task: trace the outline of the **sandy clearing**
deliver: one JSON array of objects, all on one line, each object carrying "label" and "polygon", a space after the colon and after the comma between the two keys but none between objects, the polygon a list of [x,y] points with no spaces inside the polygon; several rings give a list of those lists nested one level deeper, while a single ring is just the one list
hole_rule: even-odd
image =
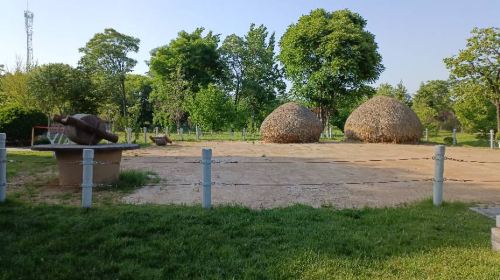
[{"label": "sandy clearing", "polygon": [[[433,178],[434,164],[433,159],[413,160],[398,160],[405,158],[433,157],[434,146],[426,145],[365,144],[349,143],[295,144],[269,144],[257,142],[185,142],[166,147],[154,147],[126,152],[121,166],[126,169],[145,169],[154,171],[160,175],[162,182],[154,186],[146,186],[123,199],[130,203],[189,204],[199,204],[201,195],[200,190],[201,167],[198,161],[203,147],[212,148],[215,162],[212,169],[213,183],[212,195],[214,204],[238,204],[253,208],[265,208],[285,206],[300,203],[318,207],[322,205],[332,205],[340,208],[361,207],[380,207],[397,205],[430,197],[432,193],[432,182],[423,180]],[[445,182],[445,200],[454,200],[492,204],[500,204],[500,164],[486,164],[445,161],[445,178],[474,180],[470,182]],[[500,151],[477,148],[447,147],[446,156],[460,159],[500,162]],[[327,161],[345,161],[350,162],[323,163]],[[381,160],[385,161],[361,162],[355,161]],[[410,180],[422,180],[417,182],[407,182]]]}]

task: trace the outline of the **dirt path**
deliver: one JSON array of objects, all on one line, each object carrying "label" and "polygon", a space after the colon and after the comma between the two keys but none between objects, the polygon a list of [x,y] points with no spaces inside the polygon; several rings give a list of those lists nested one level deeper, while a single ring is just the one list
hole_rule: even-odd
[{"label": "dirt path", "polygon": [[[368,206],[373,207],[391,206],[426,198],[432,196],[432,181],[427,181],[433,177],[434,165],[432,158],[435,146],[417,145],[368,144],[331,143],[315,144],[265,144],[257,142],[187,142],[167,147],[154,147],[125,153],[123,169],[146,169],[154,171],[160,175],[162,181],[159,185],[145,187],[124,198],[126,202],[134,203],[189,204],[200,203],[200,190],[201,166],[197,162],[200,158],[202,146],[213,148],[214,163],[212,169],[212,195],[214,204],[238,204],[254,208],[264,208],[284,206],[297,203],[307,204],[316,207],[323,205],[332,205],[339,208]],[[448,160],[445,164],[445,178],[473,180],[466,182],[446,181],[444,199],[493,204],[500,203],[500,163],[468,163]],[[448,147],[446,153],[448,157],[467,160],[492,161],[500,162],[500,151],[476,148]],[[426,157],[430,159],[411,159]]]}]

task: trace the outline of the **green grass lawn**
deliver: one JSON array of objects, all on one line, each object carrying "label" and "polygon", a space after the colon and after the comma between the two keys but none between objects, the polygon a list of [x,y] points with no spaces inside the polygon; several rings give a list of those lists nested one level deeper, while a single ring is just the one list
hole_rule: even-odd
[{"label": "green grass lawn", "polygon": [[[476,136],[475,134],[467,133],[463,133],[457,132],[457,146],[474,147],[485,147],[490,148],[489,136],[481,138]],[[444,144],[444,137],[452,137],[452,132],[448,131],[441,131],[437,134],[433,134],[429,132],[429,142],[439,144]]]},{"label": "green grass lawn", "polygon": [[8,150],[7,155],[8,162],[7,165],[7,177],[8,179],[18,175],[22,173],[24,174],[31,175],[41,172],[45,171],[54,166],[55,166],[56,162],[55,157],[52,156],[52,152],[36,152],[28,150],[24,151],[16,150]]},{"label": "green grass lawn", "polygon": [[[479,138],[474,134],[457,132],[457,146],[472,147],[490,147],[489,138]],[[235,131],[233,137],[231,137],[229,132],[215,132],[217,133],[204,132],[199,141],[243,141],[243,139],[241,131]],[[439,133],[435,133],[429,132],[429,138],[427,142],[422,137],[421,144],[444,144],[444,138],[453,136],[451,131],[439,131]],[[333,138],[327,138],[325,133],[319,142],[336,142],[343,141],[344,137],[342,131],[338,129],[333,129]],[[144,145],[144,135],[142,132],[138,134],[133,134],[133,139],[137,139],[134,141],[142,146],[140,147],[146,147],[151,145],[151,141],[149,140],[149,136],[153,136],[155,133],[147,133],[147,143]],[[193,130],[189,134],[187,130],[183,134],[182,141],[196,141],[196,136]],[[252,134],[249,131],[246,136],[246,141],[260,141],[260,136],[258,133]],[[169,136],[173,141],[181,141],[181,136],[176,133],[170,133]],[[122,143],[126,142],[126,134],[123,132],[117,132]]]},{"label": "green grass lawn", "polygon": [[[200,141],[243,141],[243,136],[241,131],[235,131],[232,138],[229,131],[226,132],[203,132],[200,138]],[[179,134],[172,132],[169,134],[169,138],[174,141],[196,141],[196,135],[194,131],[184,131],[182,137]],[[144,136],[143,131],[139,133],[133,133],[132,137],[132,141],[134,141],[138,144],[144,144]],[[245,139],[247,141],[255,141],[260,139],[260,135],[256,133],[254,134],[247,132]],[[114,132],[119,135],[119,142],[126,143],[126,132]],[[147,135],[147,143],[151,143],[149,136],[154,136],[154,133],[148,132]],[[163,135],[165,131],[159,131],[159,134]]]},{"label": "green grass lawn", "polygon": [[0,207],[0,279],[332,279],[500,279],[500,255],[490,250],[490,230],[494,222],[467,209],[467,205],[455,203],[436,208],[428,201],[400,208],[350,210],[318,209],[302,206],[257,211],[236,207],[219,207],[206,212],[199,207],[147,205],[143,206],[123,205],[101,206],[87,211],[76,207],[36,205],[10,201]]}]

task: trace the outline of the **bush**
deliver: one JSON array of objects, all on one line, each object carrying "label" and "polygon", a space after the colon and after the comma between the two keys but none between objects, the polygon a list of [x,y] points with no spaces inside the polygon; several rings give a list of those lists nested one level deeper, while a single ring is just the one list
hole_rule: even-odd
[{"label": "bush", "polygon": [[444,144],[448,145],[452,145],[453,143],[453,138],[448,136],[449,137],[444,137],[443,140]]},{"label": "bush", "polygon": [[29,145],[31,141],[31,131],[33,126],[40,125],[46,125],[47,117],[44,113],[34,110],[26,109],[19,106],[7,106],[9,107],[0,108],[0,132],[7,133],[7,143],[10,145]]}]

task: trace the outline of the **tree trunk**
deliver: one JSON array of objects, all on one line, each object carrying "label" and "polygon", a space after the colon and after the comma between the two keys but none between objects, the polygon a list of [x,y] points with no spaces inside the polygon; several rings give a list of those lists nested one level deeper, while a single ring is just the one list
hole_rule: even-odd
[{"label": "tree trunk", "polygon": [[495,104],[496,108],[496,112],[497,126],[497,133],[499,133],[500,131],[500,101],[497,101]]},{"label": "tree trunk", "polygon": [[235,97],[234,104],[237,105],[239,100],[240,83],[240,81],[237,81],[235,92]]},{"label": "tree trunk", "polygon": [[125,84],[125,78],[122,78],[121,81],[121,85],[122,105],[123,115],[125,119],[127,122],[128,124],[127,113],[126,99]]}]

